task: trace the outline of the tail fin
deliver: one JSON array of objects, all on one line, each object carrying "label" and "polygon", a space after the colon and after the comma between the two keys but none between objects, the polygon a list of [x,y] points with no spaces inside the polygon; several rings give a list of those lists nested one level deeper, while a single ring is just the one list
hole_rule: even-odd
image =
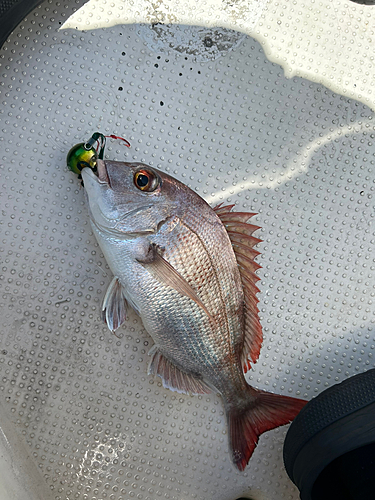
[{"label": "tail fin", "polygon": [[229,410],[227,416],[228,420],[229,438],[233,462],[240,471],[244,470],[258,442],[258,438],[262,433],[288,423],[292,421],[307,402],[303,400],[286,396],[277,395],[263,391],[257,391],[256,398],[246,410],[239,410],[235,408]]}]

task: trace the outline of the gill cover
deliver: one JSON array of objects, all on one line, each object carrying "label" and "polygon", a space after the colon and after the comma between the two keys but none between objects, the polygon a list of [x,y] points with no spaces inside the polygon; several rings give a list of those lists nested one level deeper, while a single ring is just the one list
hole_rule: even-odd
[{"label": "gill cover", "polygon": [[83,169],[82,174],[89,202],[90,215],[93,222],[100,231],[108,231],[112,236],[151,234],[156,232],[159,225],[169,217],[173,210],[174,206],[163,194],[163,182],[159,171],[143,164],[97,160],[98,177],[89,169]]}]

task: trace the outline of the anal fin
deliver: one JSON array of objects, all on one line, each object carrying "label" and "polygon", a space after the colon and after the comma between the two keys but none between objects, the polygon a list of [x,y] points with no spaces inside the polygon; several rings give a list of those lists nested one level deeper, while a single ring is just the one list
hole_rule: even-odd
[{"label": "anal fin", "polygon": [[109,286],[105,295],[102,306],[102,319],[108,326],[111,331],[114,331],[122,325],[126,319],[127,302],[124,295],[122,286],[117,277],[114,277]]},{"label": "anal fin", "polygon": [[162,354],[155,344],[149,353],[152,357],[149,365],[148,374],[158,375],[161,379],[164,387],[176,392],[194,395],[203,394],[208,394],[212,391],[205,383],[205,382],[196,377],[181,370],[171,361]]}]

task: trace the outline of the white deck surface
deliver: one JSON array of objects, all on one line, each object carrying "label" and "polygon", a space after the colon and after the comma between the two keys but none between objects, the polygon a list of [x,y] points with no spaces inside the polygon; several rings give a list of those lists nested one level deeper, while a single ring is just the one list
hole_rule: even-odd
[{"label": "white deck surface", "polygon": [[[49,0],[36,9],[15,30],[0,51],[0,304],[1,316],[0,355],[0,404],[11,425],[13,445],[26,450],[33,465],[26,474],[41,476],[52,500],[158,500],[234,500],[242,496],[256,500],[297,500],[300,496],[283,469],[282,449],[286,426],[264,434],[244,474],[236,471],[230,461],[227,446],[227,430],[222,404],[218,396],[191,397],[170,392],[146,373],[152,341],[133,312],[116,338],[100,320],[100,304],[112,276],[91,231],[83,191],[76,176],[67,170],[65,159],[70,146],[88,139],[94,131],[122,136],[131,142],[130,150],[117,141],[107,140],[107,159],[142,161],[175,175],[211,203],[232,202],[240,209],[258,213],[260,245],[260,314],[265,337],[259,360],[247,377],[251,385],[274,392],[310,399],[327,387],[352,375],[374,367],[375,238],[374,234],[375,154],[374,112],[366,105],[302,77],[285,78],[283,68],[267,59],[259,42],[244,33],[216,27],[189,26],[178,24],[120,24],[94,29],[95,17],[83,32],[61,25],[85,2]],[[271,6],[277,9],[274,3],[259,3],[260,14],[249,20],[253,34]],[[103,1],[103,18],[123,4]],[[351,2],[341,3],[339,9],[362,8]],[[328,76],[337,76],[340,67],[332,65]],[[134,7],[125,11],[141,19]],[[375,93],[362,98],[370,105]],[[90,19],[88,9],[82,18],[85,22]]]}]

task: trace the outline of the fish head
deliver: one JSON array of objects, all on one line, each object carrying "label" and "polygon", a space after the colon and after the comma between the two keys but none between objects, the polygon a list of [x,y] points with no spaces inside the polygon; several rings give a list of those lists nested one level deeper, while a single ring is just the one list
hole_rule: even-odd
[{"label": "fish head", "polygon": [[92,222],[99,230],[119,236],[124,235],[128,236],[155,233],[160,224],[176,213],[179,208],[178,198],[176,191],[179,191],[178,181],[156,169],[142,163],[134,163],[97,160],[97,175],[89,168],[84,168],[81,173],[88,199],[90,215]]}]

